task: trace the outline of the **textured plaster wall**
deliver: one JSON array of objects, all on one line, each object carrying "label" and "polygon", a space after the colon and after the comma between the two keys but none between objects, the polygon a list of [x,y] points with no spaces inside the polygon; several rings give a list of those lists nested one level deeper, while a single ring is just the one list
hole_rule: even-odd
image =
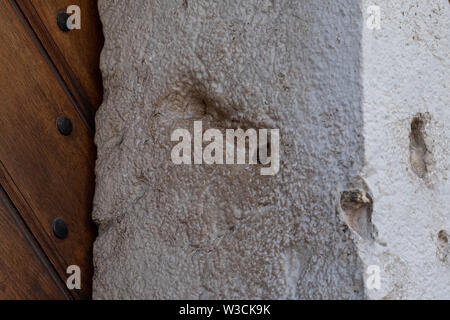
[{"label": "textured plaster wall", "polygon": [[[94,247],[94,298],[208,299],[213,298],[287,298],[291,299],[449,297],[448,234],[449,230],[448,121],[448,41],[449,5],[444,1],[383,1],[381,30],[364,29],[365,1],[343,0],[266,1],[182,0],[100,0],[99,5],[106,39],[101,64],[104,80],[105,100],[97,116],[97,186],[93,215],[99,226],[99,236]],[[281,168],[276,176],[260,176],[260,166],[238,165],[174,165],[171,161],[171,132],[179,127],[192,131],[194,121],[202,120],[204,128],[279,128]],[[372,264],[379,265],[382,272],[381,290],[373,291],[364,289],[365,269]],[[423,114],[417,119],[411,136],[411,122],[417,113]],[[409,9],[419,2],[419,9]]]},{"label": "textured plaster wall", "polygon": [[368,290],[370,298],[421,299],[450,298],[450,263],[448,239],[447,235],[450,231],[450,183],[448,179],[450,163],[450,87],[450,3],[446,0],[422,1],[364,1],[364,7],[375,4],[381,7],[381,30],[363,29],[363,62],[365,163],[362,174],[373,196],[373,222],[378,230],[378,243],[371,244],[365,243],[361,248],[361,255],[365,263],[379,265],[382,272],[382,282],[380,291]]}]

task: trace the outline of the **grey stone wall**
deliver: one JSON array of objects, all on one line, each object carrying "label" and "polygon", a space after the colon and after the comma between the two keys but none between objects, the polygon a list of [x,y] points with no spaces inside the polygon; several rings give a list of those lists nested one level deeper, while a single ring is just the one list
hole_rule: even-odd
[{"label": "grey stone wall", "polygon": [[[365,28],[365,1],[336,0],[240,0],[154,0],[100,0],[99,5],[106,38],[101,64],[104,80],[105,100],[97,116],[96,143],[98,147],[97,184],[93,216],[99,226],[99,236],[94,247],[94,299],[214,299],[232,298],[344,299],[422,297],[448,297],[449,279],[445,234],[436,229],[449,230],[448,190],[448,133],[447,110],[435,128],[426,131],[443,139],[436,143],[422,142],[433,138],[416,139],[419,168],[429,161],[419,160],[430,148],[439,170],[416,176],[410,164],[411,114],[443,108],[448,99],[445,81],[448,77],[448,6],[434,16],[436,30],[426,29],[418,22],[411,31],[392,30],[401,13],[383,18],[380,31]],[[260,175],[261,165],[175,165],[171,160],[173,130],[183,128],[193,132],[194,121],[202,121],[203,129],[280,129],[280,170],[276,175]],[[419,280],[411,287],[389,270],[405,271],[398,266],[414,262],[413,272],[430,263],[434,279],[423,285]],[[430,64],[416,63],[424,75],[429,68],[439,71],[437,77],[428,76],[410,86],[406,85],[415,72],[405,72],[417,53],[430,50]],[[409,211],[400,205],[413,198],[418,209],[428,217],[420,222],[420,228],[401,229]],[[374,263],[382,269],[382,289],[373,293],[365,288],[366,268]],[[429,107],[416,109],[404,100],[414,94],[423,79],[440,98],[430,94],[421,100]],[[396,38],[397,31],[408,37],[418,33],[422,40],[405,58],[398,52],[408,44]],[[406,11],[410,2],[381,1],[380,7]],[[423,242],[428,244],[423,254],[401,253],[419,247]],[[413,237],[406,232],[420,232],[412,248],[407,245]],[[433,1],[426,9],[434,10],[446,1]],[[395,174],[408,168],[410,181]],[[430,293],[438,279],[442,283],[438,293]],[[403,166],[399,169],[391,164],[400,158]],[[395,139],[379,138],[384,134],[397,135]],[[402,90],[394,86],[401,80],[406,87]],[[441,260],[436,254],[438,237]],[[391,61],[388,51],[398,53]],[[388,195],[379,191],[394,188]]]}]

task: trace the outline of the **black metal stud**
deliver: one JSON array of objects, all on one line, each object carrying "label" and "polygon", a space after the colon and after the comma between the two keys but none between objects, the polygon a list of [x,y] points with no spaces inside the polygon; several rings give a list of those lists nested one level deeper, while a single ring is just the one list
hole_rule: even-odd
[{"label": "black metal stud", "polygon": [[53,232],[56,237],[60,239],[64,239],[67,237],[68,233],[68,229],[67,225],[64,220],[60,218],[56,218],[53,222],[52,224]]},{"label": "black metal stud", "polygon": [[61,31],[65,32],[69,32],[70,30],[68,26],[68,20],[70,17],[71,16],[67,13],[63,11],[62,11],[58,13],[57,18],[57,24]]},{"label": "black metal stud", "polygon": [[73,130],[73,126],[71,120],[64,116],[62,116],[57,119],[57,127],[60,133],[65,136],[69,136],[72,132]]}]

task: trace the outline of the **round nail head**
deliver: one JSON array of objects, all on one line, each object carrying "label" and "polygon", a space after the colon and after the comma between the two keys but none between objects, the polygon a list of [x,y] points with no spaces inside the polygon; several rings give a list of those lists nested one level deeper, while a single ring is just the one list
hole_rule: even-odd
[{"label": "round nail head", "polygon": [[64,220],[60,218],[56,218],[53,222],[52,227],[53,227],[53,231],[55,236],[60,239],[64,239],[67,237],[68,233],[68,229],[67,225]]},{"label": "round nail head", "polygon": [[64,116],[62,116],[57,119],[57,126],[60,133],[65,136],[69,136],[72,133],[73,127],[71,120]]},{"label": "round nail head", "polygon": [[69,32],[70,30],[68,26],[68,21],[70,16],[68,13],[61,11],[63,12],[59,12],[57,16],[57,24],[61,31],[65,32]]}]

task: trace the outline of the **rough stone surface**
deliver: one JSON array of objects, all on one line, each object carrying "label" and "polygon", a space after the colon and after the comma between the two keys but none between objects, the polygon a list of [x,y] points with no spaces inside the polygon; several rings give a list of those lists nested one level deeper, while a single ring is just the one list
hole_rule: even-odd
[{"label": "rough stone surface", "polygon": [[[97,115],[96,143],[98,147],[97,184],[93,216],[99,227],[99,236],[94,247],[94,299],[193,299],[250,298],[335,299],[449,297],[450,277],[448,236],[450,186],[447,178],[449,159],[448,64],[449,4],[445,1],[381,1],[382,30],[369,30],[364,27],[366,1],[342,0],[163,0],[99,0],[99,6],[106,39],[101,62],[106,98]],[[194,121],[202,121],[204,128],[279,128],[281,168],[276,176],[260,176],[260,165],[176,165],[171,162],[171,133],[179,127],[192,131]],[[365,267],[378,264],[382,272],[381,290],[364,289]],[[413,130],[411,124],[415,116],[418,120]]]}]

